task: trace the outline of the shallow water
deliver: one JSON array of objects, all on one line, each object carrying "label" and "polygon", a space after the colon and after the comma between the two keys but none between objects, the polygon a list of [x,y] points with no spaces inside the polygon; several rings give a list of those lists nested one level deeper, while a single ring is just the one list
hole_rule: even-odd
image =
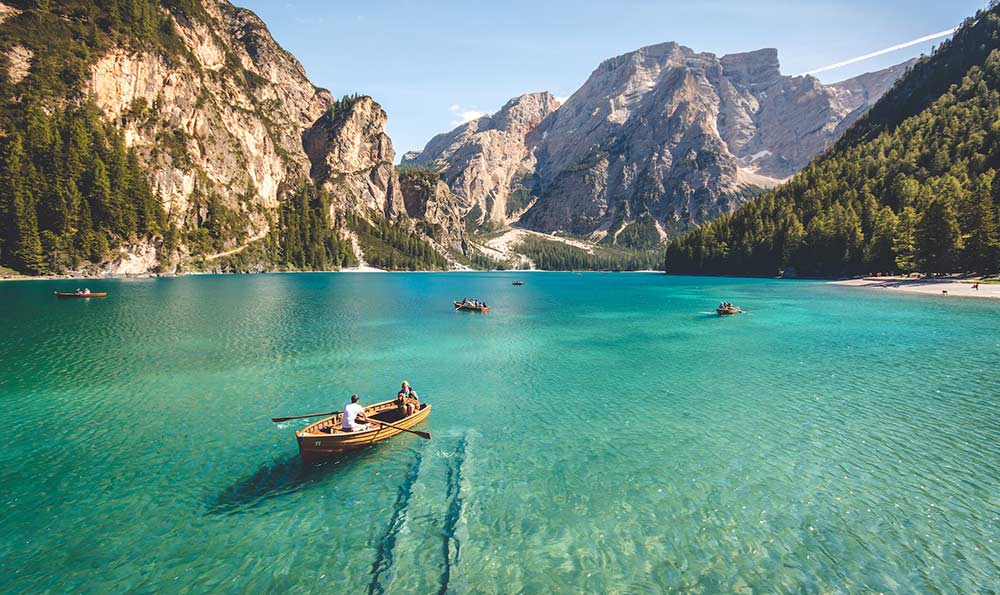
[{"label": "shallow water", "polygon": [[[669,277],[652,274],[302,274],[87,282],[92,290],[111,293],[103,300],[56,300],[51,294],[78,281],[0,283],[0,516],[0,592],[262,592],[693,592],[989,592],[1000,572],[1000,303],[900,295],[806,282]],[[404,377],[435,407],[427,425],[432,441],[408,435],[315,469],[299,464],[293,431],[306,422],[270,423],[270,417],[338,409],[353,391],[369,402],[390,398]],[[491,314],[454,313],[450,301],[467,296],[487,300]],[[745,307],[746,315],[719,319],[711,310],[723,298]]]}]

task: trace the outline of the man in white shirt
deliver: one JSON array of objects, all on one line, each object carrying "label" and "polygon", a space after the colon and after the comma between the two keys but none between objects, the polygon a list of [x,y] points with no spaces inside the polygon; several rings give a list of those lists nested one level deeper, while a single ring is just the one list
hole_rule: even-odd
[{"label": "man in white shirt", "polygon": [[364,413],[364,408],[359,403],[359,396],[355,393],[351,398],[351,402],[345,405],[342,417],[342,429],[345,431],[363,431],[369,429],[368,420]]}]

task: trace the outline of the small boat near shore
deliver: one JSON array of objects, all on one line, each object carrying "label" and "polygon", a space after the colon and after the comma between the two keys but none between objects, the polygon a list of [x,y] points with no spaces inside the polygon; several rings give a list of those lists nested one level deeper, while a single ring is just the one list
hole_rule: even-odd
[{"label": "small boat near shore", "polygon": [[484,313],[489,313],[489,307],[485,303],[472,300],[474,301],[454,301],[454,304],[456,311],[472,311]]},{"label": "small boat near shore", "polygon": [[394,427],[372,424],[372,429],[361,431],[343,431],[341,427],[342,421],[342,411],[309,425],[296,433],[301,459],[306,463],[317,462],[353,450],[376,444],[399,434],[426,420],[430,413],[431,407],[430,403],[420,403],[419,409],[411,415],[404,417],[395,398],[365,407],[364,415],[375,422],[381,421],[392,423]]},{"label": "small boat near shore", "polygon": [[520,286],[525,285],[525,282],[524,281],[514,280],[516,281],[512,281],[512,285],[516,286]]},{"label": "small boat near shore", "polygon": [[726,316],[738,314],[743,313],[743,310],[737,306],[730,305],[725,307],[720,306],[715,310],[719,316]]},{"label": "small boat near shore", "polygon": [[107,296],[107,292],[92,292],[88,293],[78,292],[53,292],[57,298],[103,298]]}]

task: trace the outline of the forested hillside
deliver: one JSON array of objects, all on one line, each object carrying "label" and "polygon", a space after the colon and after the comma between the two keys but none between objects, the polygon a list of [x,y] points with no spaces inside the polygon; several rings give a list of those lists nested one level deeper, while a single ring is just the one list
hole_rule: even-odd
[{"label": "forested hillside", "polygon": [[781,272],[820,276],[919,271],[931,273],[965,271],[992,273],[1000,270],[1000,251],[996,223],[1000,194],[1000,55],[1000,10],[994,5],[966,21],[950,41],[943,43],[933,55],[922,60],[829,152],[816,160],[787,184],[671,243],[667,251],[666,266],[669,273],[774,275]]},{"label": "forested hillside", "polygon": [[[83,95],[88,68],[99,53],[122,39],[134,47],[150,47],[173,55],[181,45],[172,28],[172,21],[147,2],[102,2],[64,1],[54,10],[31,10],[32,2],[9,2],[23,12],[4,22],[0,39],[0,72],[7,74],[0,86],[0,264],[31,274],[78,268],[82,261],[99,261],[114,245],[156,235],[176,242],[176,233],[170,235],[165,211],[151,188],[134,152],[127,150],[120,132],[102,120],[98,111]],[[172,2],[178,12],[194,13],[195,3]],[[18,56],[38,56],[29,66],[11,63]]]},{"label": "forested hillside", "polygon": [[[133,151],[127,151],[119,131],[101,121],[92,105],[85,104],[48,115],[34,106],[28,109],[17,127],[0,140],[0,264],[31,274],[75,268],[84,260],[98,261],[114,244],[154,235],[163,236],[169,230],[164,210],[151,189]],[[176,241],[176,233],[167,233],[168,240]]]}]

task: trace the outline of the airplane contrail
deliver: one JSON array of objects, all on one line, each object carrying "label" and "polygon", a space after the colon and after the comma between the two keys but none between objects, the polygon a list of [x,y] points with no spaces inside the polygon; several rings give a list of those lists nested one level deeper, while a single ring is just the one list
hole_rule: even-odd
[{"label": "airplane contrail", "polygon": [[803,73],[797,76],[802,76],[820,73],[832,70],[866,60],[928,41],[952,35],[958,28],[952,28],[947,30],[925,36],[880,50],[827,66],[816,69]]}]

